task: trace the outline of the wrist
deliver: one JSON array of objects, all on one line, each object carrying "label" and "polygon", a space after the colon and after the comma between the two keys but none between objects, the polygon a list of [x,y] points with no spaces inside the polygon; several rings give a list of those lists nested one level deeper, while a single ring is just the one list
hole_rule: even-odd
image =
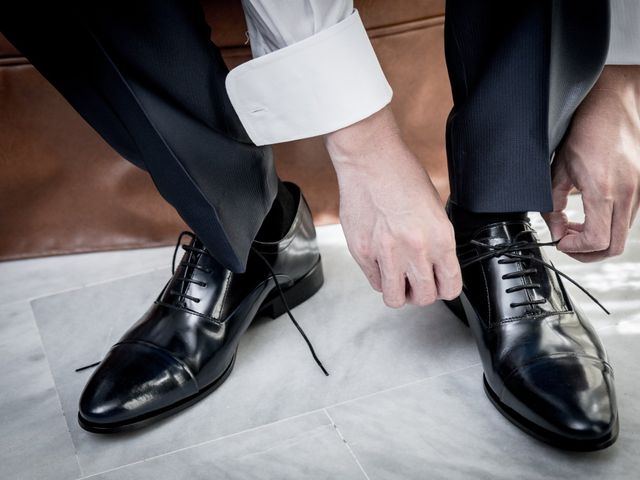
[{"label": "wrist", "polygon": [[354,124],[324,136],[325,146],[337,171],[350,167],[361,167],[370,164],[372,156],[381,157],[380,153],[402,144],[399,130],[391,109],[387,106],[370,116]]},{"label": "wrist", "polygon": [[603,70],[598,80],[594,86],[593,91],[610,92],[614,92],[622,98],[635,104],[640,103],[640,65],[606,65]]}]

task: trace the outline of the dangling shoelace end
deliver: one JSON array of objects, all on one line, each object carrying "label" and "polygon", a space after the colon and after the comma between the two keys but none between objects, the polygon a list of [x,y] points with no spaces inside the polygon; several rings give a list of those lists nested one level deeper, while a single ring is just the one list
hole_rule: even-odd
[{"label": "dangling shoelace end", "polygon": [[291,311],[283,291],[276,275],[271,266],[261,253],[252,247],[252,251],[264,262],[274,281],[278,293],[285,307],[286,312],[288,316],[305,341],[314,360],[325,376],[329,376],[329,373],[317,355],[313,346],[306,334],[293,315]]},{"label": "dangling shoelace end", "polygon": [[88,369],[93,368],[97,366],[102,362],[100,361],[99,361],[88,365],[74,369],[75,372],[80,372]]}]

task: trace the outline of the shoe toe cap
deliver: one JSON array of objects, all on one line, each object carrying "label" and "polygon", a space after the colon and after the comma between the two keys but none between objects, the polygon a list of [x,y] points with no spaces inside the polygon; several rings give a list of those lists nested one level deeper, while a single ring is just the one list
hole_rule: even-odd
[{"label": "shoe toe cap", "polygon": [[505,389],[507,404],[525,418],[562,438],[577,441],[592,441],[613,435],[617,425],[617,411],[612,372],[608,364],[596,358],[573,356],[568,356],[552,360],[546,359],[520,369],[508,379]]},{"label": "shoe toe cap", "polygon": [[86,424],[96,427],[132,422],[153,414],[197,392],[197,387],[193,378],[181,364],[169,354],[145,344],[132,343],[117,345],[111,349],[89,380],[81,395],[79,405],[79,415]]}]

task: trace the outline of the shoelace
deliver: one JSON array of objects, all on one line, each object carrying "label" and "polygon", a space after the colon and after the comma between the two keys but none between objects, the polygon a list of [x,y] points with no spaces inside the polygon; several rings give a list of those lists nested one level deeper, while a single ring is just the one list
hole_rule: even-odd
[{"label": "shoelace", "polygon": [[[548,242],[535,242],[523,240],[518,240],[521,235],[532,232],[529,230],[523,230],[514,236],[511,242],[493,245],[476,240],[472,240],[468,243],[487,249],[488,251],[473,258],[459,263],[462,269],[474,264],[490,258],[498,258],[502,256],[507,257],[507,259],[498,259],[498,263],[503,264],[513,263],[525,261],[530,261],[535,262],[552,271],[570,282],[583,292],[607,314],[611,314],[587,289],[583,287],[576,281],[556,268],[551,264],[540,259],[532,255],[524,255],[520,252],[548,246],[556,246],[560,240]],[[523,277],[537,272],[537,268],[525,268],[523,270],[506,274],[501,277],[503,280]],[[539,283],[530,283],[507,288],[504,292],[511,293],[526,289],[542,288]],[[515,302],[510,304],[511,308],[522,306],[543,304],[547,302],[547,299],[540,299],[527,302]],[[462,246],[458,248],[464,248],[463,244]]]},{"label": "shoelace", "polygon": [[285,296],[276,274],[269,263],[260,252],[259,252],[252,247],[252,251],[262,260],[269,271],[274,282],[280,298],[291,321],[304,339],[313,358],[316,363],[325,375],[329,376],[328,372],[318,357],[312,344],[302,328],[292,314]]},{"label": "shoelace", "polygon": [[[176,279],[181,281],[180,291],[172,289],[169,293],[174,295],[180,299],[188,299],[197,303],[200,301],[200,298],[189,295],[185,293],[186,289],[191,282],[202,287],[206,287],[206,282],[195,280],[187,277],[187,269],[190,268],[198,269],[208,274],[213,271],[193,262],[192,254],[199,254],[210,255],[208,250],[188,245],[180,244],[184,236],[189,236],[192,240],[196,238],[192,232],[186,231],[182,231],[179,236],[175,247],[172,260],[172,275],[175,275],[177,253],[180,247],[190,254],[186,261],[182,260],[178,266],[185,266],[185,272],[183,276]],[[262,260],[269,271],[281,300],[290,319],[305,341],[314,360],[326,376],[330,375],[318,357],[312,344],[308,337],[293,315],[287,301],[282,288],[273,269],[267,259],[258,251],[252,247],[252,251]],[[95,363],[75,369],[78,372],[97,366],[100,362]]]},{"label": "shoelace", "polygon": [[181,303],[184,307],[184,300],[187,299],[196,303],[200,302],[200,298],[186,294],[186,290],[190,284],[195,284],[201,287],[206,287],[207,283],[189,277],[189,268],[202,271],[207,274],[213,271],[209,268],[204,267],[192,261],[194,254],[200,254],[209,256],[209,252],[205,249],[196,247],[189,245],[181,244],[183,236],[189,236],[193,241],[196,237],[191,231],[182,231],[179,236],[174,251],[172,261],[172,275],[175,274],[176,268],[175,264],[178,250],[182,247],[183,250],[189,254],[186,261],[182,260],[178,266],[185,266],[183,276],[176,278],[181,282],[180,286],[180,290],[171,289],[169,293],[176,296],[179,304]]}]

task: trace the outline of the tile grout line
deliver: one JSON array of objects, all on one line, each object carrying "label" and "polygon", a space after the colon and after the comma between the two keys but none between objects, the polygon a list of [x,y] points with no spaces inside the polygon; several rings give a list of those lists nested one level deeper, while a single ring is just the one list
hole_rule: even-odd
[{"label": "tile grout line", "polygon": [[364,476],[366,480],[370,480],[370,478],[364,469],[364,468],[346,439],[342,434],[340,430],[326,408],[323,408],[324,413],[328,418],[331,423],[331,425],[334,429],[341,440],[349,452],[355,462],[358,466]]},{"label": "tile grout line", "polygon": [[113,282],[127,279],[141,275],[145,275],[166,269],[166,267],[154,267],[139,272],[98,280],[92,282],[82,283],[60,290],[46,291],[41,294],[36,296],[20,298],[6,302],[4,301],[0,301],[0,307],[10,306],[17,303],[23,302],[30,303],[36,300],[67,293],[83,289],[107,284]]},{"label": "tile grout line", "polygon": [[317,413],[322,409],[318,409],[295,415],[262,425],[225,435],[212,439],[206,440],[174,450],[155,455],[129,463],[91,474],[78,480],[82,480],[125,468],[142,463],[178,453],[191,449],[214,443],[241,435],[253,432],[291,420],[315,413]]},{"label": "tile grout line", "polygon": [[339,406],[347,404],[381,394],[393,391],[410,386],[416,385],[434,379],[452,374],[454,374],[479,366],[481,362],[475,362],[475,363],[446,372],[434,375],[391,387],[367,394],[363,395],[339,402],[308,412],[309,413],[325,409],[333,408]]},{"label": "tile grout line", "polygon": [[414,385],[444,376],[457,373],[478,366],[479,362],[447,372],[424,378],[357,397],[325,406],[273,421],[268,423],[218,437],[206,440],[174,450],[166,452],[105,470],[81,478],[81,480],[128,467],[148,461],[153,460],[198,447],[235,437],[240,435],[257,431],[261,429],[266,428],[309,415],[324,412],[326,416],[326,409],[343,405],[402,388]]},{"label": "tile grout line", "polygon": [[29,310],[31,319],[34,325],[39,342],[53,386],[57,402],[66,431],[68,435],[68,440],[73,448],[74,455],[78,469],[80,479],[83,475],[83,469],[78,455],[77,448],[73,440],[65,412],[63,408],[59,391],[55,379],[42,338],[41,333],[36,320],[35,315],[31,306],[31,302],[27,302],[26,304]]},{"label": "tile grout line", "polygon": [[[329,413],[327,409],[348,404],[381,394],[429,381],[430,380],[464,371],[479,366],[479,362],[471,364],[451,371],[420,379],[410,382],[356,397],[315,409],[304,412],[261,425],[204,441],[178,449],[152,456],[133,462],[102,471],[86,476],[82,476],[81,480],[118,470],[166,456],[220,441],[244,434],[253,432],[285,422],[316,413],[323,412],[328,418],[340,437],[346,445],[354,459],[365,476],[369,480],[368,476],[349,445],[347,443]],[[601,329],[604,330],[615,327],[617,325],[609,325]],[[82,472],[79,460],[76,455],[80,470]]]}]

